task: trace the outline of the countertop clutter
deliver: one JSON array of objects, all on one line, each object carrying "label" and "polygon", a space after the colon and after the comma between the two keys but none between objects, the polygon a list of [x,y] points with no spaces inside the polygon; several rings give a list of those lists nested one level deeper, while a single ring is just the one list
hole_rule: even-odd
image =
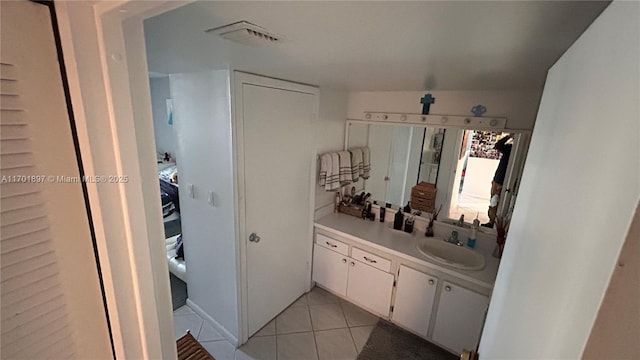
[{"label": "countertop clutter", "polygon": [[[391,229],[389,222],[369,221],[342,214],[330,214],[315,221],[316,227],[326,231],[337,232],[341,235],[351,240],[389,253],[421,265],[426,266],[477,285],[491,289],[495,281],[499,264],[499,259],[494,258],[491,253],[493,244],[478,244],[474,250],[485,256],[485,268],[477,271],[461,270],[431,261],[417,249],[417,245],[420,240],[425,239],[424,233],[419,231],[409,234]],[[444,236],[442,231],[436,231],[436,238],[442,239]],[[449,226],[442,230],[447,232]]]}]

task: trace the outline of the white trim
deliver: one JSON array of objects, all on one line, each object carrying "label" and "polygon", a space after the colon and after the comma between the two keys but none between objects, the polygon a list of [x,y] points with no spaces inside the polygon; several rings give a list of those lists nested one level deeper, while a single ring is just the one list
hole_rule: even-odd
[{"label": "white trim", "polygon": [[202,309],[190,299],[187,299],[186,302],[187,306],[193,310],[197,314],[205,321],[209,323],[214,329],[224,336],[226,340],[230,342],[236,349],[240,345],[237,338],[232,334],[223,326]]},{"label": "white trim", "polygon": [[[319,113],[319,88],[311,86],[237,71],[233,71],[232,80],[232,94],[233,98],[232,115],[232,128],[234,144],[234,174],[236,186],[235,194],[237,203],[236,212],[237,241],[239,252],[238,270],[239,278],[239,296],[240,308],[239,315],[240,343],[243,344],[248,341],[249,333],[248,319],[246,315],[248,311],[248,298],[247,257],[246,241],[247,237],[246,226],[246,206],[244,196],[246,185],[244,169],[244,137],[243,130],[244,126],[243,115],[243,85],[248,84],[304,93],[315,96],[315,107],[314,112],[316,119]],[[314,216],[315,210],[314,198],[316,158],[316,149],[312,148],[309,155],[312,160],[310,167],[310,183],[309,202],[309,223],[308,234],[309,244],[307,274],[308,279],[306,291],[310,291],[311,279],[311,266]]]},{"label": "white trim", "polygon": [[87,184],[89,198],[111,327],[116,358],[176,358],[176,352],[165,249],[162,242],[153,241],[162,230],[162,219],[158,209],[151,212],[151,207],[159,204],[157,187],[144,187],[143,181],[157,176],[149,170],[155,162],[154,140],[147,141],[151,124],[150,102],[142,25],[143,17],[173,9],[185,3],[165,1],[161,2],[103,1],[99,2],[56,2],[56,9],[78,135],[79,147],[86,175],[127,174],[131,182],[111,185]]}]

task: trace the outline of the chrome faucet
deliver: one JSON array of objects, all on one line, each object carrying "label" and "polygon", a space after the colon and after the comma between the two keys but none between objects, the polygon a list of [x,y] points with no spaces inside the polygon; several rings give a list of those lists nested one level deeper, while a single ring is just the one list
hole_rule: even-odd
[{"label": "chrome faucet", "polygon": [[444,239],[444,241],[450,243],[454,244],[458,246],[463,246],[463,243],[458,240],[458,232],[454,230],[454,232],[453,230],[449,239]]}]

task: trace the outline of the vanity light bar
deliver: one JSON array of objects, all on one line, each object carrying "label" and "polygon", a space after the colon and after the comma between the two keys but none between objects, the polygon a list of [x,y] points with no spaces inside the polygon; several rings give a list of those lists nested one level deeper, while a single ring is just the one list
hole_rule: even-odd
[{"label": "vanity light bar", "polygon": [[480,117],[453,115],[431,115],[413,114],[391,113],[369,112],[364,112],[362,120],[388,123],[413,124],[430,125],[444,127],[469,128],[480,129],[505,129],[507,118],[503,117]]}]

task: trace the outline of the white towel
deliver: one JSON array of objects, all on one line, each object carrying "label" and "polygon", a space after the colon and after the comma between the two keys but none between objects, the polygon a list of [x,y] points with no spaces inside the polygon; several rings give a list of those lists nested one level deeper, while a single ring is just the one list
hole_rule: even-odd
[{"label": "white towel", "polygon": [[342,186],[350,184],[352,181],[352,177],[351,173],[352,169],[351,164],[351,154],[347,151],[338,151],[339,161],[339,175],[340,185]]},{"label": "white towel", "polygon": [[362,148],[363,158],[363,173],[361,177],[368,180],[370,172],[371,168],[370,161],[370,151],[368,147],[364,147]]},{"label": "white towel", "polygon": [[325,186],[327,177],[327,174],[331,167],[331,154],[327,153],[320,156],[320,168],[318,184],[320,186]]},{"label": "white towel", "polygon": [[339,158],[338,153],[329,153],[331,162],[330,166],[327,171],[326,179],[325,184],[325,191],[332,191],[336,190],[340,188],[340,179],[339,162]]},{"label": "white towel", "polygon": [[351,157],[351,166],[352,182],[356,182],[363,173],[362,148],[354,148],[350,149]]}]

